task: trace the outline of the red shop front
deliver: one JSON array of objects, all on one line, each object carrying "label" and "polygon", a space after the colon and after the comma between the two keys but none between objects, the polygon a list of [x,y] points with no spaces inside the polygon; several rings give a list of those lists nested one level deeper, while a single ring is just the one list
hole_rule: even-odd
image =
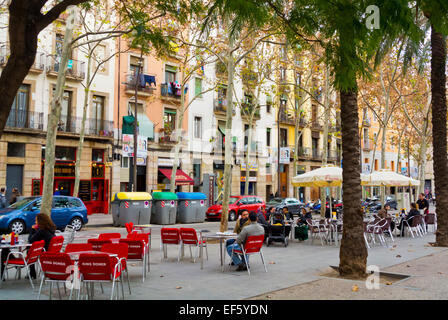
[{"label": "red shop front", "polygon": [[[78,196],[84,203],[87,209],[87,214],[100,213],[109,214],[109,180],[105,179],[105,163],[92,162],[91,169],[91,180],[80,180]],[[54,195],[61,195],[72,196],[73,194],[75,178],[75,161],[61,161],[57,160],[55,164],[54,173]],[[41,179],[32,179],[32,195],[41,195],[42,191],[44,167],[44,160],[42,163],[41,175]]]}]

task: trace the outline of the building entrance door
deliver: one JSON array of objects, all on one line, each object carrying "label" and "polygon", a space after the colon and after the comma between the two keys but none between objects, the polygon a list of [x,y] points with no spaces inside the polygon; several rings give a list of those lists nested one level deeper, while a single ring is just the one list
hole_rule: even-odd
[{"label": "building entrance door", "polygon": [[7,165],[6,180],[6,199],[9,201],[11,197],[13,188],[17,188],[20,194],[22,195],[23,189],[23,165]]}]

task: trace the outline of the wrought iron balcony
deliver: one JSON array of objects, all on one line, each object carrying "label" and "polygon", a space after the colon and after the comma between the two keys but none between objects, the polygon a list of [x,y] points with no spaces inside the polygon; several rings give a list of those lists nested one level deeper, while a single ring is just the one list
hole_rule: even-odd
[{"label": "wrought iron balcony", "polygon": [[[85,79],[85,62],[71,59],[73,60],[69,60],[68,66],[66,72],[66,77],[70,79],[81,81]],[[60,65],[60,56],[56,55],[47,55],[47,72],[54,75],[58,73]]]},{"label": "wrought iron balcony", "polygon": [[[96,136],[100,137],[113,138],[113,121],[104,120],[92,118],[87,118],[85,124],[85,136]],[[69,133],[80,134],[82,125],[82,117],[61,116],[60,120],[58,124],[58,132],[64,132]]]},{"label": "wrought iron balcony", "polygon": [[282,123],[286,124],[295,125],[295,121],[294,116],[282,110],[279,114],[279,122]]},{"label": "wrought iron balcony", "polygon": [[168,83],[164,83],[162,84],[161,85],[161,94],[162,98],[166,98],[180,101],[181,95],[179,91],[182,89],[177,89],[172,86],[172,85]]},{"label": "wrought iron balcony", "polygon": [[[32,72],[41,72],[44,70],[45,66],[45,53],[41,52],[37,52],[36,55],[35,60],[29,71]],[[6,65],[10,55],[10,51],[8,45],[4,45],[0,47],[0,66],[3,67]]]},{"label": "wrought iron balcony", "polygon": [[[214,111],[216,114],[220,114],[225,115],[227,111],[227,100],[223,99],[214,99]],[[235,109],[232,110],[232,111],[233,116],[234,115],[236,114]]]},{"label": "wrought iron balcony", "polygon": [[6,125],[7,128],[29,129],[38,130],[44,130],[44,113],[40,112],[35,112],[24,110],[20,110],[12,109],[7,120]]},{"label": "wrought iron balcony", "polygon": [[137,79],[137,75],[133,73],[129,73],[127,74],[126,75],[126,81],[124,82],[125,86],[126,93],[130,94],[134,94],[135,93],[136,85],[137,87],[137,94],[148,95],[148,96],[153,94],[156,89],[156,87],[151,85],[147,85],[141,78]]},{"label": "wrought iron balcony", "polygon": [[[249,119],[251,113],[254,112],[254,119],[260,119],[260,108],[257,108],[254,104],[248,103],[242,103],[241,106],[240,110],[242,118],[243,117]],[[256,108],[255,110],[253,109]]]}]

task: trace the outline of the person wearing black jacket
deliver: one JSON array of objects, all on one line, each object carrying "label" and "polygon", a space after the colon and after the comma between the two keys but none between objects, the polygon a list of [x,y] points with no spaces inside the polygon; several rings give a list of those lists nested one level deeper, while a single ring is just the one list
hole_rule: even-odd
[{"label": "person wearing black jacket", "polygon": [[402,238],[404,235],[404,229],[406,225],[404,223],[405,219],[410,225],[412,222],[411,217],[412,219],[412,217],[420,215],[420,213],[417,209],[417,205],[415,203],[411,203],[411,209],[407,215],[401,219],[400,224],[397,228],[401,230],[400,235]]},{"label": "person wearing black jacket", "polygon": [[302,207],[300,212],[299,217],[297,220],[297,225],[307,224],[306,220],[308,219],[312,219],[312,215],[311,211],[308,210],[304,207]]},{"label": "person wearing black jacket", "polygon": [[430,213],[429,212],[429,203],[427,199],[426,199],[424,194],[422,193],[420,194],[419,195],[419,200],[417,200],[418,209],[421,210],[423,210],[424,214]]},{"label": "person wearing black jacket", "polygon": [[[51,240],[55,235],[56,226],[55,226],[50,217],[50,216],[44,213],[39,213],[36,217],[36,225],[33,226],[31,230],[28,238],[28,242],[31,243],[38,241],[45,240],[45,246],[44,244],[45,251],[47,251]],[[30,267],[30,274],[33,279],[37,278],[36,277],[36,272],[33,264]]]}]

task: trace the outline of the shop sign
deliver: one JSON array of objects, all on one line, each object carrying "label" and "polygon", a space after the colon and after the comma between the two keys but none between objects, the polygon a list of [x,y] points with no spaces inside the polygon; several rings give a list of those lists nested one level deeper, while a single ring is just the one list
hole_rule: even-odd
[{"label": "shop sign", "polygon": [[[258,164],[256,163],[249,163],[249,170],[252,171],[257,171],[258,169]],[[246,170],[246,163],[241,163],[241,170]]]},{"label": "shop sign", "polygon": [[[123,134],[122,137],[122,156],[125,157],[133,157],[134,155],[134,135],[130,134]],[[141,136],[139,134],[137,144],[137,157],[147,158],[147,137]]]},{"label": "shop sign", "polygon": [[[54,177],[75,177],[75,163],[60,163],[56,162],[54,165]],[[43,177],[45,164],[43,161],[41,169],[42,171],[42,175]]]},{"label": "shop sign", "polygon": [[[249,182],[257,182],[257,177],[249,177]],[[241,177],[240,181],[243,182],[247,181],[246,180],[246,177],[245,176],[241,176]]]},{"label": "shop sign", "polygon": [[104,178],[105,176],[105,168],[104,164],[100,164],[94,163],[92,165],[92,175],[91,173],[92,178]]},{"label": "shop sign", "polygon": [[174,162],[174,160],[173,159],[163,158],[158,158],[158,166],[165,167],[172,167]]},{"label": "shop sign", "polygon": [[284,164],[289,164],[290,162],[290,148],[288,147],[283,147],[281,148],[280,149],[280,156],[279,163]]},{"label": "shop sign", "polygon": [[146,156],[145,158],[137,157],[137,166],[146,166]]}]

